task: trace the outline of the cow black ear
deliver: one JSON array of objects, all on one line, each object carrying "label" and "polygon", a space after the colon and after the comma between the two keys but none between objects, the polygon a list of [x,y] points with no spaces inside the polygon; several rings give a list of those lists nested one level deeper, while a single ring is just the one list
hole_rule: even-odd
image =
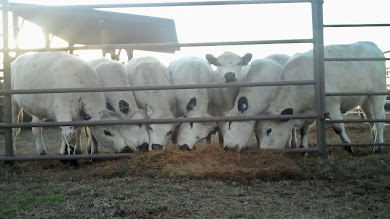
[{"label": "cow black ear", "polygon": [[193,110],[196,105],[196,101],[197,102],[195,97],[193,98],[191,98],[186,107],[187,111],[189,111]]},{"label": "cow black ear", "polygon": [[[292,115],[293,113],[293,109],[291,108],[287,108],[283,110],[280,115]],[[282,119],[280,120],[284,122],[290,120],[288,119]]]},{"label": "cow black ear", "polygon": [[109,110],[114,112],[114,108],[113,107],[110,103],[106,102],[106,108]]},{"label": "cow black ear", "polygon": [[83,111],[85,110],[81,110],[80,112],[80,116],[82,120],[90,120],[91,118],[92,117]]},{"label": "cow black ear", "polygon": [[193,122],[190,122],[190,125],[192,129],[193,127]]},{"label": "cow black ear", "polygon": [[237,107],[239,111],[243,113],[243,112],[247,110],[249,106],[248,103],[248,101],[246,97],[240,97],[238,101],[238,105]]},{"label": "cow black ear", "polygon": [[210,64],[212,64],[216,66],[217,66],[218,62],[217,58],[215,58],[212,54],[208,54],[207,53],[206,58]]},{"label": "cow black ear", "polygon": [[119,103],[119,108],[122,113],[127,114],[128,114],[129,110],[129,105],[126,101],[122,100],[120,100]]}]

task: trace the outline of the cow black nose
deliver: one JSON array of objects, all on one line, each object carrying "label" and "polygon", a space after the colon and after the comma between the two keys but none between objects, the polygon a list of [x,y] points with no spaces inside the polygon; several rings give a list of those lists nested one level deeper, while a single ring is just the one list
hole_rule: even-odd
[{"label": "cow black nose", "polygon": [[236,81],[236,78],[235,73],[231,72],[229,72],[224,75],[225,81],[226,82],[232,82]]},{"label": "cow black nose", "polygon": [[152,144],[152,150],[162,150],[163,148],[163,146],[159,144]]},{"label": "cow black nose", "polygon": [[144,143],[136,147],[138,148],[138,149],[145,152],[146,151],[148,151],[148,148],[149,144],[148,143]]},{"label": "cow black nose", "polygon": [[180,150],[187,151],[191,151],[191,150],[187,144],[183,144],[185,145],[180,145],[179,148]]},{"label": "cow black nose", "polygon": [[230,150],[232,149],[228,146],[225,146],[224,149],[226,151]]},{"label": "cow black nose", "polygon": [[133,151],[129,146],[125,146],[120,152],[121,153],[133,153]]}]

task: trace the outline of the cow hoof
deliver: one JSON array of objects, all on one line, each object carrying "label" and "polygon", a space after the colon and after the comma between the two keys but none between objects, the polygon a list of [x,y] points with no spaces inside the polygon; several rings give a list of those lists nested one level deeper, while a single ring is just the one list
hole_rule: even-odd
[{"label": "cow hoof", "polygon": [[225,146],[224,149],[224,151],[233,151],[236,149],[228,146]]},{"label": "cow hoof", "polygon": [[354,151],[353,147],[351,146],[344,146],[344,148],[343,149],[350,153],[353,153]]},{"label": "cow hoof", "polygon": [[163,148],[163,146],[158,144],[152,144],[152,150],[162,150]]},{"label": "cow hoof", "polygon": [[77,168],[79,166],[78,162],[79,161],[75,159],[73,160],[67,160],[66,163],[67,168],[72,170]]},{"label": "cow hoof", "polygon": [[40,154],[41,155],[47,155],[44,149]]},{"label": "cow hoof", "polygon": [[121,153],[133,153],[133,151],[129,146],[125,146],[120,152]]},{"label": "cow hoof", "polygon": [[183,144],[185,145],[180,145],[179,148],[180,150],[187,151],[191,151],[191,150],[187,144]]},{"label": "cow hoof", "polygon": [[145,152],[149,151],[148,150],[149,144],[148,143],[144,143],[136,148],[138,148],[138,150]]},{"label": "cow hoof", "polygon": [[75,150],[76,149],[72,146],[69,146],[69,154],[74,154]]},{"label": "cow hoof", "polygon": [[374,146],[372,152],[375,154],[383,154],[383,147],[381,146]]}]

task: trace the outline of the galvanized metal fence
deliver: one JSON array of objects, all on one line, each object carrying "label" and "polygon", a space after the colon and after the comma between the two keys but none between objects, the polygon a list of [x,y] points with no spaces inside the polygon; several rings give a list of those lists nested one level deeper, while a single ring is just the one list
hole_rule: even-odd
[{"label": "galvanized metal fence", "polygon": [[[180,123],[182,122],[227,121],[265,120],[288,119],[316,119],[317,146],[313,148],[301,148],[277,150],[284,152],[308,152],[319,153],[322,159],[326,159],[326,146],[346,146],[346,144],[326,144],[326,123],[339,122],[372,122],[377,120],[325,120],[325,96],[367,95],[367,93],[325,93],[324,61],[351,61],[384,60],[382,59],[330,59],[324,57],[323,27],[384,26],[390,26],[390,24],[367,24],[351,25],[347,24],[335,25],[323,25],[323,0],[267,0],[188,2],[152,3],[110,4],[72,6],[51,6],[55,8],[113,8],[136,7],[162,7],[185,6],[238,5],[282,3],[310,3],[312,12],[313,39],[298,39],[276,40],[220,42],[190,43],[161,43],[139,44],[118,44],[92,45],[76,47],[74,46],[58,48],[23,49],[9,49],[8,44],[8,11],[15,7],[27,7],[25,6],[10,6],[7,0],[3,0],[1,9],[3,13],[3,42],[4,48],[0,50],[4,55],[3,65],[4,77],[4,87],[0,94],[4,94],[4,123],[0,123],[0,127],[5,129],[4,136],[5,156],[0,156],[0,160],[4,161],[23,160],[64,160],[90,158],[89,159],[129,157],[133,154],[106,154],[84,155],[58,155],[36,156],[15,156],[12,139],[12,128],[19,127],[82,126],[122,124]],[[190,84],[180,85],[146,86],[91,88],[32,89],[11,89],[10,66],[10,52],[47,51],[85,50],[90,49],[132,49],[152,47],[184,47],[207,46],[246,45],[271,44],[286,44],[289,43],[313,43],[314,80],[297,81],[255,82],[227,84]],[[317,113],[312,115],[245,116],[201,118],[152,119],[138,120],[100,121],[49,122],[25,123],[12,123],[11,95],[16,94],[52,93],[94,92],[109,91],[129,91],[152,90],[181,89],[234,87],[251,86],[285,86],[288,85],[313,85],[315,92],[315,108]],[[388,95],[387,91],[368,94],[371,95]],[[378,145],[376,142],[363,145]],[[390,145],[390,143],[380,143],[380,145]],[[347,144],[348,146],[361,144]],[[389,120],[379,120],[385,122]]]}]

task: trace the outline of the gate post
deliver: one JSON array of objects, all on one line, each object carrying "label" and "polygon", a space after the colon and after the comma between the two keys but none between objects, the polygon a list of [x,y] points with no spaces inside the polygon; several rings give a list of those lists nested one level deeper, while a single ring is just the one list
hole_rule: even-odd
[{"label": "gate post", "polygon": [[325,86],[324,63],[324,51],[323,28],[323,0],[312,0],[311,4],[312,6],[312,14],[313,36],[313,58],[314,68],[315,92],[315,108],[317,113],[316,124],[316,130],[317,146],[319,150],[320,156],[323,160],[327,159],[326,140],[326,134],[325,111]]},{"label": "gate post", "polygon": [[[2,0],[2,7],[3,29],[3,47],[5,51],[3,53],[3,62],[4,84],[3,89],[6,90],[12,89],[11,88],[10,61],[9,51],[6,51],[9,49],[8,38],[8,10],[9,4],[8,0]],[[4,132],[5,154],[7,156],[14,156],[15,152],[13,147],[12,132],[12,128],[6,127]],[[11,94],[4,94],[4,122],[6,125],[12,123],[12,109]]]}]

